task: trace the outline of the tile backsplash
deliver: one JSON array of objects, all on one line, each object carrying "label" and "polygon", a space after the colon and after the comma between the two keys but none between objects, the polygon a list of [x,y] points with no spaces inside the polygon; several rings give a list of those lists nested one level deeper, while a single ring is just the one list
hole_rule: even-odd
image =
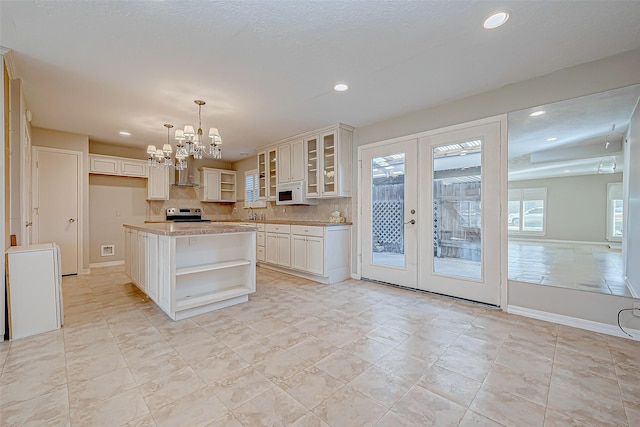
[{"label": "tile backsplash", "polygon": [[[244,202],[230,203],[199,202],[199,187],[183,187],[171,186],[170,191],[170,199],[166,201],[147,201],[146,220],[155,221],[164,220],[166,209],[171,207],[184,208],[202,208],[203,218],[215,220],[232,219],[247,219],[250,210],[244,208]],[[328,221],[331,213],[337,210],[348,221],[352,221],[352,198],[338,198],[336,199],[318,199],[318,205],[310,206],[283,206],[277,205],[273,202],[269,202],[266,208],[259,208],[252,210],[259,215],[264,215],[265,219],[291,220]]]}]

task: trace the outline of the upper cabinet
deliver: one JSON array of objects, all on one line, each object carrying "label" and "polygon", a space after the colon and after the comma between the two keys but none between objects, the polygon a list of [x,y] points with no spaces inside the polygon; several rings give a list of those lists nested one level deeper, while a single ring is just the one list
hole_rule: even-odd
[{"label": "upper cabinet", "polygon": [[266,147],[258,153],[259,194],[261,200],[275,200],[275,189],[276,183],[284,183],[294,181],[305,181],[307,198],[324,198],[351,197],[352,176],[351,172],[352,162],[353,127],[341,123],[336,125],[299,135]]},{"label": "upper cabinet", "polygon": [[316,198],[351,197],[352,177],[351,171],[352,163],[352,142],[353,128],[341,124],[332,129],[328,129],[317,134],[309,135],[305,140],[307,198]]},{"label": "upper cabinet", "polygon": [[148,178],[148,168],[146,160],[140,160],[101,155],[91,154],[89,155],[90,163],[90,173],[94,174],[98,174],[122,176]]},{"label": "upper cabinet", "polygon": [[278,145],[277,150],[277,171],[278,183],[283,183],[304,180],[304,140],[301,138],[293,141]]},{"label": "upper cabinet", "polygon": [[236,171],[209,168],[203,167],[200,172],[200,200],[207,202],[236,202]]},{"label": "upper cabinet", "polygon": [[148,169],[147,194],[147,200],[169,200],[170,178],[170,172],[168,168],[156,168],[152,167]]}]

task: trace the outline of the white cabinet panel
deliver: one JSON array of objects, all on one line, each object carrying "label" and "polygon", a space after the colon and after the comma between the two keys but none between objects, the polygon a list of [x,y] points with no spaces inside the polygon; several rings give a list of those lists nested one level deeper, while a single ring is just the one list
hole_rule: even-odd
[{"label": "white cabinet panel", "polygon": [[134,177],[147,177],[147,163],[146,161],[130,159],[122,159],[120,166],[120,171],[121,175],[129,176]]},{"label": "white cabinet panel", "polygon": [[220,175],[218,171],[206,168],[203,168],[201,172],[201,196],[200,201],[218,201],[220,197]]},{"label": "white cabinet panel", "polygon": [[[146,293],[154,302],[158,302],[158,289],[159,287],[157,262],[147,262],[145,271],[146,283],[145,287]],[[158,260],[158,235],[149,233],[147,233],[145,252],[145,260]]]},{"label": "white cabinet panel", "polygon": [[120,176],[138,177],[145,178],[148,176],[147,165],[147,161],[143,160],[122,158],[119,157],[91,154],[89,155],[90,163],[90,173],[95,174],[100,174]]},{"label": "white cabinet panel", "polygon": [[120,168],[118,159],[111,157],[90,155],[90,173],[98,174],[119,175]]},{"label": "white cabinet panel", "polygon": [[277,234],[273,233],[267,233],[266,235],[265,258],[266,262],[273,264],[278,264],[278,241]]},{"label": "white cabinet panel", "polygon": [[324,256],[324,239],[319,237],[306,237],[306,251],[307,259],[306,270],[310,273],[322,275],[324,274],[325,257]]},{"label": "white cabinet panel", "polygon": [[291,181],[291,148],[290,144],[284,144],[278,147],[277,166],[277,175],[279,183],[283,183]]},{"label": "white cabinet panel", "polygon": [[169,189],[170,185],[169,180],[169,169],[161,168],[149,168],[149,176],[147,184],[147,200],[169,200]]},{"label": "white cabinet panel", "polygon": [[304,180],[305,176],[305,162],[304,143],[303,139],[300,139],[291,143],[291,156],[290,160],[291,168],[291,181],[299,181]]},{"label": "white cabinet panel", "polygon": [[278,265],[287,267],[291,266],[291,250],[290,235],[286,234],[277,234],[278,254]]}]

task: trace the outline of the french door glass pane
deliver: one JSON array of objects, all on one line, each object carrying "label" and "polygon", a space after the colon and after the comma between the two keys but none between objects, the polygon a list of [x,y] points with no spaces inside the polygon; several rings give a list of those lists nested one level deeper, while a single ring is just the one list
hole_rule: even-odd
[{"label": "french door glass pane", "polygon": [[371,211],[372,215],[371,221],[372,227],[372,264],[401,268],[405,268],[404,208],[405,189],[404,185],[405,171],[405,153],[398,153],[372,159],[371,169],[372,173]]},{"label": "french door glass pane", "polygon": [[433,148],[433,247],[434,255],[433,272],[441,274],[476,279],[481,279],[482,205],[481,152],[482,140],[472,140]]}]

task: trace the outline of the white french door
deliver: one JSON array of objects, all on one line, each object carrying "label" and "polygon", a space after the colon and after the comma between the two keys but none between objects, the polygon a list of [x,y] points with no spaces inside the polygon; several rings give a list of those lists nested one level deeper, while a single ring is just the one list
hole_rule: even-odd
[{"label": "white french door", "polygon": [[417,227],[418,192],[417,183],[417,140],[410,140],[362,150],[361,155],[362,213],[361,217],[362,229],[362,277],[369,279],[411,287],[417,287],[417,264],[418,260]]},{"label": "white french door", "polygon": [[430,248],[421,252],[419,285],[420,289],[500,306],[501,299],[500,158],[501,128],[499,121],[420,138],[420,177],[423,212],[421,239]]},{"label": "white french door", "polygon": [[480,125],[432,132],[418,138],[361,148],[361,249],[362,255],[361,274],[363,278],[420,289],[495,305],[501,305],[501,238],[500,220],[501,210],[500,169],[501,122],[495,121]]}]

